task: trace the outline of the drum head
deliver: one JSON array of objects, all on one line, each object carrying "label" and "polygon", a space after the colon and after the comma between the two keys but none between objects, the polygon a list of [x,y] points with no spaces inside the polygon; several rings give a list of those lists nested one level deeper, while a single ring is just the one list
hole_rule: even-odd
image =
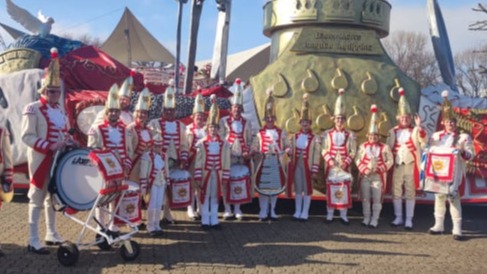
[{"label": "drum head", "polygon": [[130,192],[134,192],[139,191],[140,188],[138,183],[130,180],[125,180],[125,184],[129,185],[128,186],[128,191]]},{"label": "drum head", "polygon": [[249,176],[250,172],[248,167],[244,165],[240,165],[236,164],[231,166],[230,175],[230,177],[236,179],[243,178],[247,176]]},{"label": "drum head", "polygon": [[57,164],[54,174],[54,178],[57,189],[57,193],[62,202],[63,202],[70,207],[79,211],[88,210],[92,208],[100,190],[103,185],[103,179],[97,168],[92,163],[88,156],[90,150],[84,149],[76,149],[63,154]]},{"label": "drum head", "polygon": [[172,181],[185,181],[190,179],[190,174],[187,170],[175,169],[171,171],[170,172],[170,176],[169,176]]}]

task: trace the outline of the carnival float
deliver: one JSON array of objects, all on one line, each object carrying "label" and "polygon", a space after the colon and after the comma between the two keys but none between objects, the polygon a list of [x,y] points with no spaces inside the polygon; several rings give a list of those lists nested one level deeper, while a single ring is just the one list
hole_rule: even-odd
[{"label": "carnival float", "polygon": [[[475,159],[468,163],[468,173],[463,201],[471,203],[487,202],[487,159],[484,146],[487,142],[487,101],[483,98],[474,98],[462,96],[451,82],[423,89],[396,66],[382,46],[381,39],[389,35],[392,4],[385,0],[275,0],[266,2],[263,8],[264,16],[263,33],[271,39],[269,64],[250,78],[244,89],[244,117],[252,121],[255,132],[260,126],[264,111],[264,103],[267,90],[273,90],[277,113],[277,125],[294,134],[299,128],[299,111],[304,94],[308,96],[314,123],[312,127],[316,134],[332,127],[333,106],[340,89],[344,89],[347,106],[347,127],[357,135],[358,143],[364,142],[370,116],[369,109],[371,104],[376,104],[380,110],[378,127],[382,137],[386,139],[388,130],[395,125],[400,87],[406,91],[405,95],[413,113],[420,113],[424,126],[430,135],[439,128],[440,105],[442,101],[441,92],[447,89],[461,128],[472,136],[476,152]],[[0,114],[0,124],[6,124],[10,131],[16,170],[15,181],[19,188],[28,187],[25,148],[20,139],[20,125],[23,107],[36,99],[36,91],[50,58],[49,52],[52,47],[58,48],[63,82],[63,102],[77,139],[82,143],[86,143],[86,133],[99,109],[103,107],[109,87],[115,83],[120,85],[130,74],[132,69],[108,54],[101,49],[51,34],[41,35],[31,35],[25,34],[18,37],[0,56],[0,99],[2,110]],[[196,93],[202,93],[205,97],[216,93],[223,116],[230,105],[227,99],[233,94],[229,91],[230,86],[221,85],[218,79],[212,80],[210,76],[211,67],[205,67],[195,75],[191,94],[177,94],[177,117],[188,123]],[[150,115],[153,119],[160,115],[164,91],[168,85],[169,78],[175,77],[174,72],[157,72],[136,68],[133,78],[132,107],[135,103],[137,94],[146,85],[154,95]],[[441,24],[440,33],[434,34],[443,48],[434,50],[451,58],[446,33],[436,1],[430,0],[430,16],[439,20],[434,24]],[[324,199],[325,185],[319,180],[315,180],[313,198]],[[434,199],[433,194],[418,193],[418,201],[430,202]],[[133,14],[127,8],[122,16],[129,16],[141,26]],[[175,58],[169,53],[169,64]],[[207,108],[211,105],[207,98]],[[187,71],[192,71],[194,64]]]}]

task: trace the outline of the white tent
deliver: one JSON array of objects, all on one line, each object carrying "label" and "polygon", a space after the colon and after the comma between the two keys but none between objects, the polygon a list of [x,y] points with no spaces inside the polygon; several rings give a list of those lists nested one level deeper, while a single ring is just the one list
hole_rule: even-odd
[{"label": "white tent", "polygon": [[[269,43],[244,51],[233,54],[228,56],[227,62],[226,79],[229,82],[233,82],[237,78],[239,78],[246,82],[251,78],[249,77],[256,75],[262,71],[269,63],[270,57],[270,43]],[[211,65],[211,60],[205,60],[196,62],[196,66],[200,69],[210,62]]]},{"label": "white tent", "polygon": [[175,63],[175,56],[167,50],[138,20],[127,7],[126,7],[121,19],[109,37],[100,48],[105,52],[122,63],[127,65],[130,67],[132,61],[136,61],[147,62],[154,61],[166,63]]}]

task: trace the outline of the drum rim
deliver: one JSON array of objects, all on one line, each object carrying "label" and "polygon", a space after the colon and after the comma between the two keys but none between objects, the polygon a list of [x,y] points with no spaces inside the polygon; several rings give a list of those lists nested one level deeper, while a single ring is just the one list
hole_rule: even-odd
[{"label": "drum rim", "polygon": [[56,186],[58,190],[56,193],[63,203],[71,208],[76,209],[74,210],[84,211],[88,210],[92,208],[96,199],[97,194],[94,199],[88,202],[84,203],[79,203],[75,202],[65,194],[65,191],[61,183],[57,183],[60,179],[61,174],[57,171],[64,166],[65,166],[68,161],[63,161],[66,155],[74,154],[73,156],[79,155],[79,154],[83,155],[88,156],[90,150],[85,148],[80,148],[78,149],[74,149],[66,152],[62,154],[60,159],[58,163],[56,163],[56,167],[54,173],[54,177]]},{"label": "drum rim", "polygon": [[273,190],[272,193],[267,192],[265,193],[259,188],[256,185],[254,188],[260,195],[271,196],[276,196],[282,194],[286,189],[286,184],[279,189]]}]

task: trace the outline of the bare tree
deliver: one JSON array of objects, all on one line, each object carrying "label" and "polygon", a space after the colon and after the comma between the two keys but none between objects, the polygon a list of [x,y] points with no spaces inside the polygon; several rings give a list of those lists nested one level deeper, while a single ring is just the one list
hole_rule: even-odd
[{"label": "bare tree", "polygon": [[[483,21],[478,21],[474,23],[469,25],[469,30],[487,30],[487,20],[481,20]],[[485,7],[480,3],[479,2],[477,8],[472,8],[473,11],[487,13],[487,8]]]},{"label": "bare tree", "polygon": [[62,36],[67,39],[77,40],[87,45],[93,46],[99,48],[100,48],[103,43],[102,42],[100,38],[91,36],[92,35],[86,34],[82,34],[78,36],[76,36],[70,33],[66,33],[62,35]]},{"label": "bare tree", "polygon": [[485,97],[487,89],[487,55],[484,53],[487,52],[487,46],[468,49],[456,54],[455,59],[456,75],[458,87],[463,94],[476,97],[480,96]]},{"label": "bare tree", "polygon": [[438,65],[433,52],[427,49],[428,44],[428,39],[426,35],[419,32],[398,31],[382,41],[385,49],[390,57],[400,69],[410,77],[419,83],[422,88],[438,83],[440,76]]}]

